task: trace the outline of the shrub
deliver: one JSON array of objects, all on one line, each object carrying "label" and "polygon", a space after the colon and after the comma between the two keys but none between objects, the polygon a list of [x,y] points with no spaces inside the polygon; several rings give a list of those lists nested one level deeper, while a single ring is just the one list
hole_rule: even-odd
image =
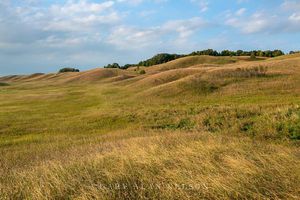
[{"label": "shrub", "polygon": [[300,53],[300,51],[290,51],[289,54],[295,54]]},{"label": "shrub", "polygon": [[140,69],[139,74],[144,75],[142,74],[146,74],[146,71],[145,70],[141,70]]},{"label": "shrub", "polygon": [[232,77],[259,77],[266,76],[267,70],[268,72],[268,67],[266,66],[254,66],[256,67],[244,68],[238,68],[234,71],[229,72],[222,74],[228,76],[228,75]]},{"label": "shrub", "polygon": [[224,83],[220,83],[216,81],[210,80],[204,80],[200,78],[196,78],[190,82],[186,83],[183,84],[183,88],[186,90],[191,90],[196,93],[199,94],[207,95],[212,93],[219,89],[219,88],[223,86]]},{"label": "shrub", "polygon": [[129,68],[130,67],[134,66],[134,64],[125,64],[124,66],[120,66],[120,69],[124,69],[124,70]]},{"label": "shrub", "polygon": [[213,110],[207,111],[206,116],[202,118],[202,124],[201,128],[204,127],[207,131],[211,132],[215,132],[232,134],[236,133],[241,134],[245,134],[249,136],[259,138],[266,139],[287,140],[285,139],[294,140],[300,140],[300,109],[297,107],[290,107],[287,111],[286,109],[278,110],[272,108],[272,107],[267,110],[263,110],[259,107],[256,108],[252,107],[239,109],[224,108],[217,108]]},{"label": "shrub", "polygon": [[256,56],[253,52],[250,57],[252,59],[256,59]]},{"label": "shrub", "polygon": [[183,118],[178,121],[174,122],[161,122],[163,123],[156,125],[150,127],[153,129],[161,129],[178,130],[191,130],[195,127],[195,123],[189,119],[187,118]]},{"label": "shrub", "polygon": [[9,84],[8,83],[0,82],[0,86],[9,86]]},{"label": "shrub", "polygon": [[72,72],[80,72],[80,70],[79,69],[71,68],[63,68],[59,70],[59,73]]}]

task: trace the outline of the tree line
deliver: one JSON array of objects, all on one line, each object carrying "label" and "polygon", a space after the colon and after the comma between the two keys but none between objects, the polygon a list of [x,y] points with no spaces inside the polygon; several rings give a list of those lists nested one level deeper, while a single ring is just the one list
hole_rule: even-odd
[{"label": "tree line", "polygon": [[[146,66],[146,67],[164,63],[180,58],[188,56],[204,55],[215,56],[250,56],[251,58],[260,57],[275,57],[285,55],[283,51],[278,49],[274,50],[264,50],[266,51],[260,50],[246,51],[240,50],[234,51],[228,50],[218,51],[211,49],[206,49],[208,50],[196,51],[195,51],[189,54],[175,54],[161,53],[156,55],[149,59],[142,61],[141,61],[136,64],[127,64],[123,66],[121,66],[117,63],[109,64],[103,67],[106,68],[113,68],[126,69],[130,67],[139,66]],[[291,51],[290,54],[294,54],[300,52],[298,51]]]},{"label": "tree line", "polygon": [[205,50],[192,52],[192,53],[188,55],[201,55],[220,56],[249,56],[268,57],[275,57],[284,55],[284,52],[280,50],[268,50],[264,51],[260,50],[247,51],[239,50],[235,51],[225,50],[219,52],[215,50],[211,49],[209,49]]}]

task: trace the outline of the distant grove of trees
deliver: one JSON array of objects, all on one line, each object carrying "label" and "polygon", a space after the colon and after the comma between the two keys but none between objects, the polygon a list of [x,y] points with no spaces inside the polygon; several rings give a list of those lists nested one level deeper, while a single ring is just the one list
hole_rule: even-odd
[{"label": "distant grove of trees", "polygon": [[[142,61],[141,61],[137,64],[127,64],[123,66],[121,66],[117,63],[109,64],[103,67],[106,68],[113,68],[126,69],[130,67],[137,66],[150,66],[165,63],[182,57],[191,56],[201,55],[218,56],[250,56],[251,58],[260,57],[275,57],[279,56],[284,55],[284,52],[280,50],[264,50],[266,51],[260,50],[247,51],[239,50],[235,51],[225,50],[219,52],[215,50],[211,49],[206,49],[208,50],[197,51],[184,55],[175,54],[161,53],[156,55],[149,59]],[[299,53],[299,51],[291,51],[290,54]]]},{"label": "distant grove of trees", "polygon": [[289,54],[293,54],[300,53],[300,51],[290,51]]},{"label": "distant grove of trees", "polygon": [[80,72],[80,70],[75,68],[72,68],[66,67],[61,69],[60,68],[59,73],[72,72]]},{"label": "distant grove of trees", "polygon": [[272,50],[274,51],[268,50],[264,51],[260,50],[248,51],[238,50],[236,51],[224,50],[220,52],[216,51],[212,49],[208,49],[206,50],[205,50],[193,52],[190,54],[188,55],[201,55],[220,56],[250,56],[252,55],[262,57],[275,57],[279,56],[284,55],[284,52],[280,50]]},{"label": "distant grove of trees", "polygon": [[109,64],[106,66],[103,67],[105,68],[120,68],[120,65],[117,63],[112,63],[114,64]]},{"label": "distant grove of trees", "polygon": [[160,54],[158,54],[151,58],[147,60],[139,62],[138,65],[141,66],[150,66],[159,64],[168,62],[185,56],[185,55],[172,54],[162,53]]},{"label": "distant grove of trees", "polygon": [[127,64],[123,66],[121,66],[117,63],[112,63],[114,64],[109,64],[103,67],[106,68],[113,68],[126,69],[132,66],[137,66],[134,64]]}]

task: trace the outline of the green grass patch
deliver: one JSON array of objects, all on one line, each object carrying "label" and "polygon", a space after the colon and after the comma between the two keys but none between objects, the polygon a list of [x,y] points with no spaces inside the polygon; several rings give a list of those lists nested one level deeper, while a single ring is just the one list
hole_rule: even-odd
[{"label": "green grass patch", "polygon": [[191,130],[195,127],[195,123],[190,120],[191,119],[183,118],[185,119],[180,119],[178,122],[174,123],[159,123],[156,125],[151,126],[152,129],[159,129],[176,130]]},{"label": "green grass patch", "polygon": [[4,82],[0,82],[0,86],[9,86],[9,84]]}]

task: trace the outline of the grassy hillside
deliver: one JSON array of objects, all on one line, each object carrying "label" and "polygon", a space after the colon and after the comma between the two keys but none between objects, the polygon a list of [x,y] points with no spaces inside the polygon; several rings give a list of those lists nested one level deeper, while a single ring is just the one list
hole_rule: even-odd
[{"label": "grassy hillside", "polygon": [[84,72],[52,74],[36,74],[28,76],[12,76],[0,78],[4,86],[0,88],[0,199],[300,199],[300,152],[299,148],[300,128],[300,55],[294,55],[253,61],[247,57],[221,57],[197,56],[181,58],[164,64],[145,68],[146,74],[140,74],[132,69],[125,70],[113,69],[97,69]]}]

